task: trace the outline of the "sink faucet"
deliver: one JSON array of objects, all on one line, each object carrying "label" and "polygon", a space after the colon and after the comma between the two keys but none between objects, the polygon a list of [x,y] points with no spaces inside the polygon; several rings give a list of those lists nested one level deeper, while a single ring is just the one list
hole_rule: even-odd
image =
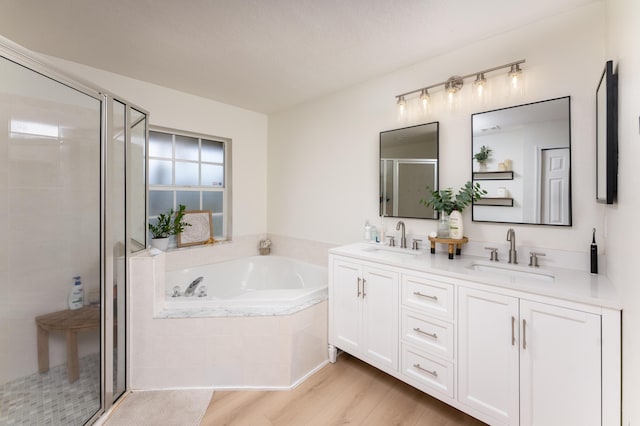
[{"label": "sink faucet", "polygon": [[407,248],[407,245],[405,231],[405,225],[403,221],[399,221],[396,226],[396,230],[401,230],[401,234],[400,245],[401,248]]},{"label": "sink faucet", "polygon": [[508,263],[518,264],[517,259],[516,243],[515,232],[513,228],[509,228],[507,232],[507,236],[506,238],[510,243],[510,247],[508,255],[509,257]]},{"label": "sink faucet", "polygon": [[189,286],[185,289],[184,294],[185,297],[192,296],[194,295],[196,289],[199,284],[203,279],[203,277],[198,277],[188,285]]}]

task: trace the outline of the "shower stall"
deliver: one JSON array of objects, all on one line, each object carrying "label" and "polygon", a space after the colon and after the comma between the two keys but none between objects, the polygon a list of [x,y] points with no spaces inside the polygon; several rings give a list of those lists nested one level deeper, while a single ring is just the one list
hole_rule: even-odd
[{"label": "shower stall", "polygon": [[[93,423],[127,390],[127,362],[126,333],[127,311],[127,258],[146,246],[146,179],[147,113],[112,94],[60,73],[36,59],[34,55],[5,39],[0,39],[0,126],[5,126],[0,132],[0,231],[3,237],[0,246],[0,409],[0,425],[45,424],[78,425]],[[83,289],[82,304],[70,309],[69,298],[75,276],[80,279]]]}]

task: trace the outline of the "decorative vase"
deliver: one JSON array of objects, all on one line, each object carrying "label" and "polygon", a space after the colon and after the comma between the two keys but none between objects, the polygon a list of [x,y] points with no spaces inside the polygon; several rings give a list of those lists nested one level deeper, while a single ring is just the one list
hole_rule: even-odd
[{"label": "decorative vase", "polygon": [[485,161],[480,162],[480,161],[478,162],[479,166],[479,171],[482,172],[486,172],[487,170],[487,166]]},{"label": "decorative vase", "polygon": [[165,237],[167,238],[152,238],[151,241],[151,246],[158,249],[158,250],[165,251],[167,250],[169,242],[169,237]]},{"label": "decorative vase", "polygon": [[440,217],[438,222],[437,233],[437,237],[440,238],[449,238],[449,215],[444,211],[440,211]]}]

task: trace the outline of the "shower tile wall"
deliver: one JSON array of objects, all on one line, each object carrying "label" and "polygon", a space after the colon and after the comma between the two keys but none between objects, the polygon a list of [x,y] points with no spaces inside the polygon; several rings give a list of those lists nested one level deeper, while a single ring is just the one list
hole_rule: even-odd
[{"label": "shower tile wall", "polygon": [[[82,275],[86,295],[99,288],[99,149],[99,116],[96,112],[97,101],[46,79],[34,73],[25,73],[24,69],[1,58],[0,74],[0,123],[6,123],[7,130],[0,132],[0,231],[3,237],[0,247],[0,325],[0,384],[38,372],[35,316],[67,308],[67,295],[73,276]],[[40,136],[12,133],[9,126],[12,120],[49,124],[58,129],[59,137]],[[66,362],[65,340],[61,333],[52,333],[50,337],[50,363],[52,367]],[[99,351],[98,331],[79,334],[79,352],[81,356]]]}]

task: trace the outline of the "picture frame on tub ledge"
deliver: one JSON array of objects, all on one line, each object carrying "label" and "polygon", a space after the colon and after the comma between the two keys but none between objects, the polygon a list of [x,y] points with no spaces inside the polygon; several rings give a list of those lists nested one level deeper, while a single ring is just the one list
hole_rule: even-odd
[{"label": "picture frame on tub ledge", "polygon": [[177,235],[177,247],[184,247],[214,243],[213,233],[212,210],[193,210],[191,211],[186,211],[182,220],[191,226],[186,226],[183,231]]}]

